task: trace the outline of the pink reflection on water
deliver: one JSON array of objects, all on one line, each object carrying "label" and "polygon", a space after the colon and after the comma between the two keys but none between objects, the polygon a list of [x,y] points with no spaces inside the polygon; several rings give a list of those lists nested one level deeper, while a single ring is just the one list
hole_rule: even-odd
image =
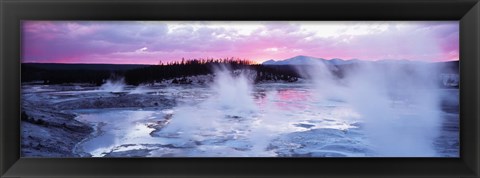
[{"label": "pink reflection on water", "polygon": [[279,90],[277,94],[279,100],[281,100],[275,105],[281,109],[293,110],[294,109],[306,109],[311,98],[312,97],[310,92],[305,90],[291,89],[287,89],[285,90]]},{"label": "pink reflection on water", "polygon": [[306,109],[309,107],[309,103],[311,103],[312,96],[310,91],[305,90],[293,89],[282,89],[274,93],[273,97],[268,98],[265,94],[257,98],[257,103],[261,107],[266,107],[269,103],[273,103],[275,107],[279,109],[286,110],[291,110]]}]

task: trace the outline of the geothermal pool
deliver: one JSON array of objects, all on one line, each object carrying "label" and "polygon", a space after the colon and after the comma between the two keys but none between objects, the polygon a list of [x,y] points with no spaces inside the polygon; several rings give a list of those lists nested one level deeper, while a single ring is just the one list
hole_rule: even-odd
[{"label": "geothermal pool", "polygon": [[[295,157],[417,157],[458,157],[458,109],[423,110],[418,107],[421,103],[412,102],[402,97],[393,97],[387,101],[383,101],[361,97],[360,107],[339,97],[326,97],[320,94],[314,85],[307,83],[271,83],[248,85],[244,80],[209,86],[183,85],[127,86],[112,89],[81,85],[66,87],[51,85],[23,85],[24,98],[31,101],[48,99],[52,106],[77,114],[76,120],[89,124],[95,129],[91,136],[77,144],[73,152],[84,156],[103,157]],[[458,106],[458,89],[437,89],[445,101],[454,106]],[[101,107],[86,107],[85,100],[103,101]],[[130,100],[134,103],[155,103],[145,106],[125,105]],[[370,102],[386,102],[380,106]]]},{"label": "geothermal pool", "polygon": [[182,105],[167,109],[157,110],[153,108],[139,109],[110,109],[76,110],[80,114],[76,120],[93,124],[97,131],[92,137],[79,144],[77,149],[95,156],[213,156],[232,157],[255,156],[306,156],[310,154],[321,156],[365,156],[371,154],[361,134],[357,132],[359,125],[356,114],[340,102],[320,103],[312,99],[311,92],[303,86],[279,85],[256,85],[251,101],[240,95],[235,95],[231,98],[203,97],[194,95],[205,95],[205,89],[185,89],[193,91],[177,99],[182,101]]}]

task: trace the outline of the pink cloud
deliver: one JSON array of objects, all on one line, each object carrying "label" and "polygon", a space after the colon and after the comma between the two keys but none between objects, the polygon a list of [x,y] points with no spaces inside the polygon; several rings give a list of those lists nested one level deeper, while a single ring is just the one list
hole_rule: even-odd
[{"label": "pink cloud", "polygon": [[[283,59],[299,55],[305,55],[326,58],[360,59],[365,60],[394,59],[402,59],[434,61],[458,60],[459,27],[457,21],[439,22],[386,22],[385,28],[376,28],[374,22],[340,22],[336,23],[326,31],[321,24],[326,22],[318,22],[318,27],[311,23],[308,29],[301,23],[296,24],[285,22],[267,22],[256,26],[248,33],[242,32],[242,27],[233,25],[228,26],[215,24],[178,25],[174,28],[169,22],[148,22],[56,21],[24,21],[23,26],[23,53],[22,58],[23,62],[89,63],[134,63],[157,64],[160,60],[165,61],[178,60],[182,58],[216,58],[235,57],[255,60],[259,62],[270,59]],[[364,24],[360,27],[354,25]]]}]

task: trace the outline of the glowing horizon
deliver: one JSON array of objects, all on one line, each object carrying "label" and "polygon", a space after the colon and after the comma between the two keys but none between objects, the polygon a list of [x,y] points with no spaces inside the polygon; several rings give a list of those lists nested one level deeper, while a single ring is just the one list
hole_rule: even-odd
[{"label": "glowing horizon", "polygon": [[188,21],[25,21],[22,24],[22,63],[65,63],[120,64],[157,64],[161,61],[165,63],[184,59],[227,58],[231,57],[249,60],[259,63],[272,59],[281,60],[301,55],[327,59],[338,58],[342,59],[379,60],[390,59],[435,62],[459,60],[459,21],[392,21],[384,22],[380,21],[304,22],[300,21],[290,22],[269,21],[265,22],[252,22]]}]

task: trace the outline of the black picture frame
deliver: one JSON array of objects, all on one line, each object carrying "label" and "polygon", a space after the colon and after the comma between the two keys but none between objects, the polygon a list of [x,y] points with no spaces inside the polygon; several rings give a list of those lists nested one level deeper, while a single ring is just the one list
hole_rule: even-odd
[{"label": "black picture frame", "polygon": [[[296,0],[137,0],[0,0],[1,25],[0,72],[0,177],[7,177],[458,177],[480,177],[479,101],[480,83],[479,77],[480,65],[480,5],[479,0]],[[460,20],[460,127],[461,147],[460,158],[240,158],[20,158],[20,39],[20,20]]]}]

